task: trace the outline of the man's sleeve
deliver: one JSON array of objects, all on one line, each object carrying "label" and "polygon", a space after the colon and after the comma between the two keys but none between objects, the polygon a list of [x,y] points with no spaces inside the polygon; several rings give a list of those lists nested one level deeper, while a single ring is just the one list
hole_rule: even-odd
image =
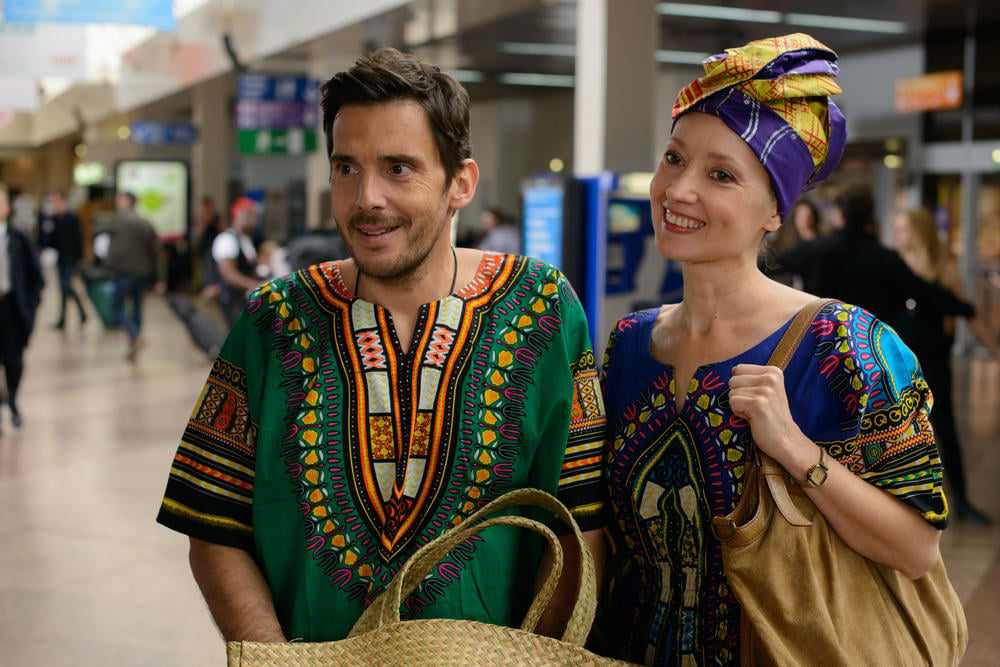
[{"label": "man's sleeve", "polygon": [[606,415],[586,319],[583,309],[567,281],[564,286],[563,319],[573,381],[573,398],[567,445],[560,476],[558,497],[570,510],[583,532],[603,527],[603,494],[601,483],[603,460],[602,454],[606,435]]},{"label": "man's sleeve", "polygon": [[198,399],[173,460],[164,497],[156,520],[163,525],[195,538],[254,551],[252,515],[257,427],[250,417],[246,370],[234,361],[242,358],[237,341],[242,320],[238,320],[222,351],[216,360]]}]

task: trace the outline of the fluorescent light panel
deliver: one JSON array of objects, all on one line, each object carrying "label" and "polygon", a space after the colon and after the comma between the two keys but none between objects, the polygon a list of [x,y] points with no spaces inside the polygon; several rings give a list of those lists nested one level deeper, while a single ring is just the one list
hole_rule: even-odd
[{"label": "fluorescent light panel", "polygon": [[552,75],[533,73],[518,73],[504,73],[499,76],[499,81],[504,84],[530,86],[557,87],[572,88],[575,84],[575,78],[571,75]]},{"label": "fluorescent light panel", "polygon": [[456,69],[458,70],[445,70],[445,72],[461,83],[481,83],[484,79],[484,73],[474,70]]},{"label": "fluorescent light panel", "polygon": [[699,52],[668,50],[657,50],[655,53],[655,60],[660,63],[700,65],[706,57],[712,54]]},{"label": "fluorescent light panel", "polygon": [[791,25],[814,27],[820,27],[867,32],[895,34],[903,34],[906,30],[906,24],[902,22],[818,15],[810,14],[790,13],[785,16],[785,21]]},{"label": "fluorescent light panel", "polygon": [[784,13],[775,11],[747,9],[687,3],[662,2],[657,5],[657,12],[662,15],[749,22],[772,23],[785,23],[789,25],[891,34],[903,34],[907,27],[905,22],[868,19],[797,13]]},{"label": "fluorescent light panel", "polygon": [[711,18],[723,20],[768,23],[779,23],[782,17],[781,13],[776,11],[747,9],[719,6],[684,3],[664,2],[658,4],[657,11],[663,15],[680,16],[698,18]]},{"label": "fluorescent light panel", "polygon": [[561,57],[575,57],[576,53],[575,45],[571,44],[519,43],[521,42],[504,42],[499,45],[499,50],[504,53],[518,55],[550,56]]}]

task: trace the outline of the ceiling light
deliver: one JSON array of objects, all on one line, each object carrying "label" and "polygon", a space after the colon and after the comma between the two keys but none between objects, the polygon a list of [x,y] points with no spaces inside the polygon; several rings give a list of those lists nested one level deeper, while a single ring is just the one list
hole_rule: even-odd
[{"label": "ceiling light", "polygon": [[785,15],[785,22],[791,25],[869,32],[893,34],[901,34],[906,32],[906,24],[901,22],[809,14],[791,13]]},{"label": "ceiling light", "polygon": [[501,83],[512,85],[555,87],[573,88],[575,84],[574,76],[570,75],[555,75],[532,73],[506,73],[500,75],[499,79]]},{"label": "ceiling light", "polygon": [[657,11],[662,15],[679,16],[695,18],[703,18],[750,22],[771,23],[780,23],[783,15],[779,11],[759,10],[685,3],[664,2],[657,5]]},{"label": "ceiling light", "polygon": [[657,50],[655,53],[655,60],[660,63],[683,64],[700,65],[704,59],[710,56],[711,54],[700,52],[668,50]]},{"label": "ceiling light", "polygon": [[461,83],[481,83],[484,79],[484,75],[481,71],[471,70],[457,69],[459,70],[443,70],[448,74]]},{"label": "ceiling light", "polygon": [[504,53],[519,55],[549,56],[562,57],[575,57],[576,53],[576,47],[572,44],[556,44],[534,43],[504,42],[499,45],[499,50]]},{"label": "ceiling light", "polygon": [[901,34],[907,32],[906,22],[799,13],[783,13],[778,11],[750,9],[676,2],[662,2],[657,5],[657,12],[662,15],[744,22],[775,23],[786,23],[791,25],[866,32],[893,34]]}]

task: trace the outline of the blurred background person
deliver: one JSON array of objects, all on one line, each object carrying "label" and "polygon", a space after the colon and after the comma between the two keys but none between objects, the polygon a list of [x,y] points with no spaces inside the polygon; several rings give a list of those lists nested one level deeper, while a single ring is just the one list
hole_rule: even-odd
[{"label": "blurred background person", "polygon": [[262,242],[258,250],[258,262],[256,268],[256,273],[260,282],[262,282],[290,273],[292,269],[288,259],[287,249],[276,241],[268,239]]},{"label": "blurred background person", "polygon": [[[954,341],[955,319],[953,315],[936,309],[934,300],[908,299],[906,311],[894,325],[901,337],[917,356],[935,399],[930,418],[939,446],[950,491],[950,498],[957,517],[974,523],[989,524],[993,521],[969,502],[963,458],[953,410],[953,379],[951,363],[951,353]],[[913,272],[925,280],[943,286],[961,299],[966,298],[954,258],[940,238],[933,214],[926,207],[899,212],[893,220],[893,246]],[[977,316],[967,320],[971,330],[986,347],[993,358],[998,357],[998,348],[984,324]]]},{"label": "blurred background person", "polygon": [[245,304],[247,293],[262,282],[255,272],[258,259],[252,236],[257,221],[257,203],[248,197],[238,197],[231,206],[229,227],[218,235],[212,244],[212,256],[218,268],[220,279],[220,288],[218,296],[219,305],[228,326],[231,327]]},{"label": "blurred background person", "polygon": [[48,195],[52,209],[51,227],[48,237],[49,246],[57,252],[57,265],[61,298],[60,313],[58,321],[54,324],[54,328],[62,330],[65,326],[66,303],[70,298],[75,302],[81,325],[86,322],[87,316],[81,298],[72,285],[84,253],[80,221],[76,214],[69,209],[65,194],[60,191],[55,191]]},{"label": "blurred background person", "polygon": [[44,280],[37,250],[30,236],[10,222],[11,209],[8,190],[4,184],[0,183],[0,363],[4,365],[6,386],[6,401],[10,411],[12,424],[16,429],[21,426],[22,420],[17,404],[17,395],[23,373],[23,353],[32,332],[37,308],[40,303]]},{"label": "blurred background person", "polygon": [[520,230],[516,223],[514,216],[497,207],[491,207],[483,211],[481,218],[481,225],[485,233],[477,246],[482,250],[491,250],[508,254],[521,254],[521,241]]},{"label": "blurred background person", "polygon": [[820,216],[819,211],[815,204],[808,199],[804,198],[798,201],[795,206],[792,213],[792,218],[795,232],[799,240],[806,241],[814,240],[819,234]]},{"label": "blurred background person", "polygon": [[896,251],[882,244],[877,235],[878,228],[874,215],[874,200],[870,187],[861,183],[845,187],[834,199],[833,232],[774,255],[772,262],[773,270],[790,272],[802,276],[802,290],[823,297],[835,298],[864,308],[881,320],[895,326],[905,314],[907,299],[923,300],[942,313],[970,317],[974,316],[974,308],[948,290],[922,279],[911,270]]},{"label": "blurred background person", "polygon": [[793,224],[783,224],[779,230],[766,234],[767,244],[759,259],[759,264],[762,271],[772,279],[800,290],[804,289],[803,280],[801,274],[786,270],[775,270],[771,258],[776,253],[789,253],[793,255],[801,252],[799,246],[813,242],[820,234],[820,216],[818,208],[811,200],[804,197],[798,200],[789,216],[790,220]]},{"label": "blurred background person", "polygon": [[127,361],[134,362],[143,343],[142,335],[142,316],[144,295],[150,278],[156,280],[155,288],[158,293],[165,292],[160,256],[160,245],[155,229],[150,221],[138,215],[135,210],[136,196],[130,192],[120,192],[115,196],[116,213],[104,231],[108,236],[107,256],[104,265],[114,273],[115,285],[113,307],[116,319],[126,330],[129,343],[126,355]]},{"label": "blurred background person", "polygon": [[199,277],[199,287],[205,297],[214,299],[218,296],[221,285],[218,268],[212,254],[213,245],[215,240],[224,229],[222,219],[215,206],[213,198],[209,196],[204,196],[201,201],[198,219],[197,238],[196,242]]}]

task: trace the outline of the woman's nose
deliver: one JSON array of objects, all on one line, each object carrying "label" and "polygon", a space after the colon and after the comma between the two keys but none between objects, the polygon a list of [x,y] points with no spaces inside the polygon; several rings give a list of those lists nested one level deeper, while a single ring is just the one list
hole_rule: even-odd
[{"label": "woman's nose", "polygon": [[694,176],[689,169],[678,169],[672,173],[666,185],[665,192],[667,199],[677,201],[689,201],[695,198],[696,194],[696,182]]}]

